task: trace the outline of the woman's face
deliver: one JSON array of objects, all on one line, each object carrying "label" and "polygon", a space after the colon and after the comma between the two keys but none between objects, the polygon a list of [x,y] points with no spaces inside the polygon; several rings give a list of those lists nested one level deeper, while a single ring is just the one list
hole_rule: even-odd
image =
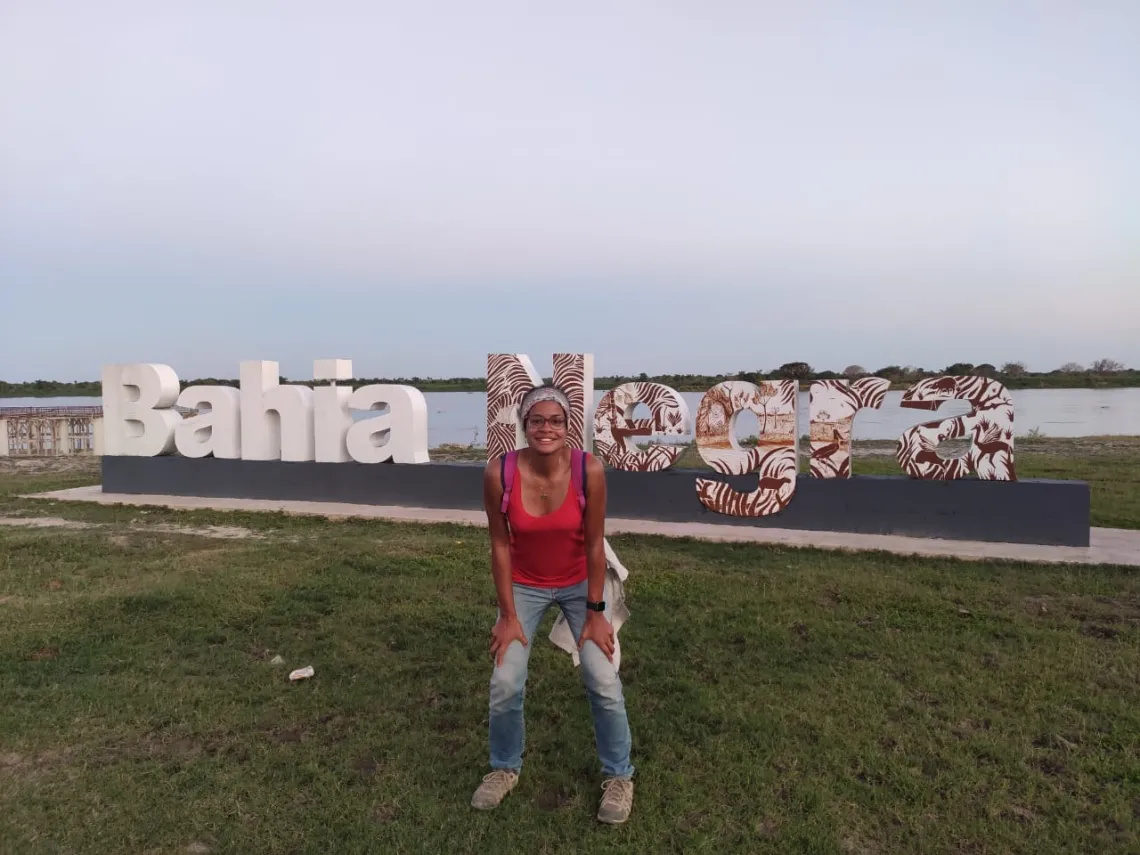
[{"label": "woman's face", "polygon": [[532,407],[527,416],[524,428],[526,438],[531,449],[541,454],[555,453],[565,446],[567,434],[566,417],[560,405],[554,401],[542,401]]}]

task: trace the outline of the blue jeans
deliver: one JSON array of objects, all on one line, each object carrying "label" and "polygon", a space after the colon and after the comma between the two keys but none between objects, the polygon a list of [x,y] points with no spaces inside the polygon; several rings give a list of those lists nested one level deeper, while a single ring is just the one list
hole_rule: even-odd
[{"label": "blue jeans", "polygon": [[[529,656],[540,621],[551,606],[557,604],[565,616],[575,640],[580,639],[586,619],[587,581],[564,588],[540,588],[513,584],[516,613],[528,642],[526,647],[516,640],[508,646],[501,665],[495,665],[490,682],[490,764],[492,769],[508,769],[517,772],[521,769],[525,732],[523,706]],[[579,652],[581,675],[588,695],[592,714],[597,749],[604,776],[632,776],[634,769],[630,762],[631,740],[621,683],[616,668],[593,641],[586,643]]]}]

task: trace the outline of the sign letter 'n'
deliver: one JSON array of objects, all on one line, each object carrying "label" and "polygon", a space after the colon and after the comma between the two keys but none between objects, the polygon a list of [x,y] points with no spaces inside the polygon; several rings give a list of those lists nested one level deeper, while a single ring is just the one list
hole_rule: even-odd
[{"label": "sign letter 'n'", "polygon": [[[489,461],[525,445],[525,436],[518,418],[519,406],[525,393],[544,382],[526,354],[489,354],[487,366],[487,456]],[[592,441],[594,367],[592,354],[557,353],[553,357],[553,383],[565,392],[571,404],[568,427],[568,443],[575,448],[590,450]]]}]

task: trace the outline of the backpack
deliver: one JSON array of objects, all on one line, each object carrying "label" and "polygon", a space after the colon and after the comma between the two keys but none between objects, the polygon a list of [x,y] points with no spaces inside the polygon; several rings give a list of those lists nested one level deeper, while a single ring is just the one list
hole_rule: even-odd
[{"label": "backpack", "polygon": [[[586,477],[587,453],[580,449],[571,448],[571,481],[578,499],[579,506],[583,513],[583,526],[584,524],[584,512],[586,505],[586,495],[585,491]],[[503,487],[503,495],[501,505],[501,512],[506,516],[518,468],[518,449],[501,456],[501,475]]]}]

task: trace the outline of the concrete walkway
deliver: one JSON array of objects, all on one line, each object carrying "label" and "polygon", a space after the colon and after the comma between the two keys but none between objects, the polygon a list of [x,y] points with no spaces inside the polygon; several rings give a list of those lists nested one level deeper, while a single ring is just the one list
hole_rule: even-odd
[{"label": "concrete walkway", "polygon": [[[897,554],[960,558],[974,560],[998,559],[1029,562],[1126,565],[1140,567],[1140,531],[1091,528],[1089,547],[1067,547],[970,541],[957,541],[909,537],[779,529],[697,523],[672,523],[643,520],[608,518],[607,534],[629,533],[691,538],[724,542],[744,542],[840,550],[883,551]],[[255,500],[104,493],[100,485],[26,496],[22,498],[164,507],[170,509],[272,512],[340,518],[350,517],[421,523],[449,523],[486,527],[484,512],[324,502]]]}]

